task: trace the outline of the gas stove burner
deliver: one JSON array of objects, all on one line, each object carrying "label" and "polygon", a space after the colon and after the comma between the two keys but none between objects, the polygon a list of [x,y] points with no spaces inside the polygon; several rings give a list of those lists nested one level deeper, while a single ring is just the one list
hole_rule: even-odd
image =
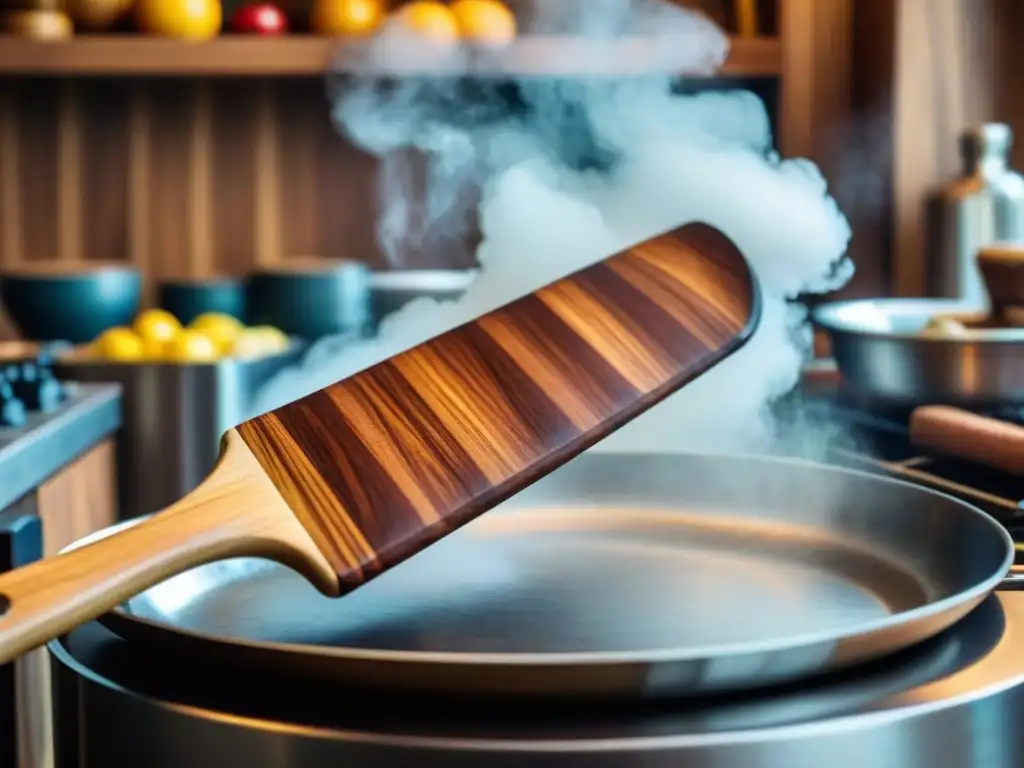
[{"label": "gas stove burner", "polygon": [[841,383],[835,394],[834,399],[837,404],[845,408],[884,418],[902,421],[908,420],[915,406],[911,404],[895,403],[871,397],[852,389],[846,388]]},{"label": "gas stove burner", "polygon": [[567,765],[606,768],[728,765],[732,768],[820,768],[825,758],[838,768],[1011,767],[1024,762],[1024,743],[1014,735],[1016,718],[1024,712],[1024,657],[1012,640],[1024,630],[1024,594],[1007,590],[996,594],[951,630],[909,651],[840,675],[755,692],[642,705],[557,705],[414,700],[350,690],[295,684],[193,664],[188,667],[149,648],[120,639],[94,621],[52,645],[59,713],[62,723],[57,765],[115,768],[123,765],[270,768],[339,765],[529,768]]},{"label": "gas stove burner", "polygon": [[[840,384],[834,395],[834,399],[837,405],[866,414],[906,423],[917,406],[924,403],[912,404],[888,401],[868,396]],[[1004,404],[986,405],[976,405],[956,406],[962,409],[980,415],[1017,424],[1024,424],[1024,407]]]}]

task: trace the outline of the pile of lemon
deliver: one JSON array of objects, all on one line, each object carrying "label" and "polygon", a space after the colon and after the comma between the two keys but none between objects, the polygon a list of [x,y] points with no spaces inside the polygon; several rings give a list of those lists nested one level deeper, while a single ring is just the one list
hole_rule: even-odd
[{"label": "pile of lemon", "polygon": [[464,41],[479,45],[502,46],[510,43],[517,37],[517,23],[514,13],[503,0],[412,0],[402,3],[390,3],[386,0],[314,0],[311,16],[311,28],[315,33],[334,35],[361,35],[374,34],[387,20],[393,20],[415,34],[433,42],[444,44]]},{"label": "pile of lemon", "polygon": [[120,362],[208,363],[227,358],[251,359],[280,353],[286,350],[290,343],[288,337],[279,329],[268,326],[248,327],[235,318],[225,314],[211,313],[201,315],[185,327],[169,312],[157,309],[140,312],[131,327],[113,327],[104,332],[87,347],[88,357]]}]

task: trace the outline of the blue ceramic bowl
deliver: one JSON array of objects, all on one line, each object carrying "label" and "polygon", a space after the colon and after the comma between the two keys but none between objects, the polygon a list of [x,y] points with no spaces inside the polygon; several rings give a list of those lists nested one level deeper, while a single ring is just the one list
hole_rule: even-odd
[{"label": "blue ceramic bowl", "polygon": [[247,289],[247,304],[250,323],[256,325],[273,325],[289,335],[312,341],[329,335],[367,333],[371,324],[370,289],[370,270],[362,262],[311,258],[292,258],[254,273],[249,278]]},{"label": "blue ceramic bowl", "polygon": [[246,289],[243,280],[225,277],[217,278],[202,278],[161,281],[158,291],[159,306],[173,314],[184,325],[191,323],[195,318],[205,313],[217,313],[231,316],[246,323]]},{"label": "blue ceramic bowl", "polygon": [[141,307],[142,279],[138,270],[126,264],[93,262],[39,261],[0,269],[0,302],[25,339],[36,341],[66,341],[76,344],[87,343],[104,331],[114,326],[131,324]]}]

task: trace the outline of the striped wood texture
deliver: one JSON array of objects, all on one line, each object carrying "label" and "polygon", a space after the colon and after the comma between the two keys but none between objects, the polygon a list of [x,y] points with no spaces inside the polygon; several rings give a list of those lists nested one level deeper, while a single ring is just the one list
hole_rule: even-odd
[{"label": "striped wood texture", "polygon": [[615,255],[347,379],[237,427],[242,438],[339,575],[343,590],[351,589],[420,550],[563,463],[676,390],[738,348],[753,330],[759,314],[754,280],[742,255],[723,234],[705,224],[691,224]]}]

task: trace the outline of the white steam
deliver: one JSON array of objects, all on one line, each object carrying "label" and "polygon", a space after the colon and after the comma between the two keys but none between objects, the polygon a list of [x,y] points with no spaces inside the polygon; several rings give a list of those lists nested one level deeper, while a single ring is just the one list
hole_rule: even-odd
[{"label": "white steam", "polygon": [[[380,241],[396,265],[415,249],[444,247],[462,236],[460,204],[477,199],[483,239],[477,254],[482,273],[459,302],[416,301],[385,320],[378,339],[353,345],[326,338],[312,348],[301,366],[281,372],[258,396],[257,412],[268,410],[334,382],[639,241],[694,220],[710,222],[731,237],[751,263],[760,281],[764,310],[760,328],[744,348],[680,392],[604,441],[598,450],[689,450],[743,452],[769,449],[774,431],[767,410],[770,400],[794,387],[812,341],[804,313],[786,302],[799,293],[831,290],[848,281],[853,266],[843,258],[850,232],[815,166],[803,160],[780,160],[771,151],[770,125],[762,102],[749,92],[672,95],[668,76],[617,81],[520,77],[516,84],[533,117],[509,118],[491,102],[487,88],[468,96],[450,81],[405,80],[386,92],[369,80],[334,92],[334,116],[339,128],[360,146],[382,158]],[[588,31],[612,33],[658,30],[658,50],[670,55],[672,71],[713,70],[726,54],[726,38],[701,16],[675,10],[668,18],[663,4],[633,0],[586,0]],[[414,184],[406,151],[411,148],[427,154],[426,179]],[[535,22],[563,32],[569,20],[540,13]],[[599,170],[574,160],[597,153],[614,159]],[[614,61],[617,42],[609,39],[603,58]],[[559,3],[538,3],[538,8],[554,8]],[[581,115],[590,129],[580,134]]]}]

